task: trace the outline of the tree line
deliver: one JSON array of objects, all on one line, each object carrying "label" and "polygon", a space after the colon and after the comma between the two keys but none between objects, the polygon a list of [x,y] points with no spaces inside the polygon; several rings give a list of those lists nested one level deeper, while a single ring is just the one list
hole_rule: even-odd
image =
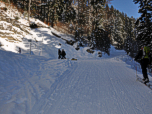
[{"label": "tree line", "polygon": [[[135,54],[140,49],[138,48],[142,45],[148,45],[151,47],[152,20],[151,15],[152,15],[151,11],[152,11],[151,1],[149,0],[132,0],[135,4],[139,3],[139,8],[140,6],[139,12],[142,16],[137,19],[136,20],[133,16],[128,18],[127,14],[116,9],[111,5],[111,7],[110,8],[108,4],[113,0],[51,0],[47,2],[46,0],[41,0],[41,3],[46,3],[46,6],[50,6],[48,9],[48,11],[44,12],[45,8],[40,10],[41,9],[36,9],[35,4],[31,4],[31,16],[33,12],[33,15],[39,14],[39,17],[35,17],[43,21],[48,20],[48,15],[49,15],[51,26],[60,30],[63,29],[69,34],[73,35],[76,41],[78,41],[82,44],[85,38],[86,41],[87,39],[87,44],[93,49],[97,49],[105,52],[109,54],[111,44],[115,46],[118,49],[123,49],[129,54],[132,56],[136,55]],[[17,3],[17,0],[15,0],[14,1],[14,3]],[[28,9],[28,5],[25,9],[24,10]],[[19,1],[24,1],[22,0],[18,0]]]}]

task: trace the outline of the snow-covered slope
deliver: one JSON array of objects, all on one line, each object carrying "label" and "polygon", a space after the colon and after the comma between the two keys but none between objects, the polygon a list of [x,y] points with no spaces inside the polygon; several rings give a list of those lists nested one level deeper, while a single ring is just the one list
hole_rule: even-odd
[{"label": "snow-covered slope", "polygon": [[[1,27],[0,32],[1,33],[3,33],[0,36],[0,41],[1,45],[0,49],[9,51],[13,52],[18,53],[20,47],[21,49],[21,53],[24,54],[29,54],[31,53],[33,55],[43,56],[54,59],[58,58],[57,56],[58,48],[63,49],[65,50],[67,54],[67,58],[84,58],[85,60],[86,56],[88,59],[88,55],[91,55],[91,58],[95,56],[98,57],[97,52],[93,53],[95,54],[90,54],[85,51],[90,47],[81,48],[79,51],[74,50],[77,44],[76,42],[74,45],[74,47],[73,47],[64,43],[67,43],[63,40],[61,39],[69,40],[73,40],[69,36],[61,33],[50,27],[49,27],[40,21],[32,18],[30,18],[30,21],[40,25],[44,27],[44,28],[33,29],[33,30],[28,27],[29,26],[29,22],[27,20],[27,16],[26,18],[19,12],[15,9],[7,7],[8,9],[6,12],[3,10],[0,11],[2,15],[5,15],[5,18],[15,18],[15,16],[16,16],[20,17],[18,21],[12,22],[6,22],[5,20],[1,21],[0,22]],[[53,35],[52,32],[59,35],[59,36],[63,36],[60,38],[58,38]],[[0,7],[4,7],[5,5],[2,3],[0,6]],[[29,41],[31,40],[32,42]],[[31,50],[32,52],[29,51]]]},{"label": "snow-covered slope", "polygon": [[[59,60],[55,58],[48,58],[42,56],[23,54],[17,54],[10,52],[0,51],[1,56],[0,57],[0,113],[3,114],[94,114],[92,113],[99,114],[150,114],[152,111],[151,107],[152,105],[151,103],[152,91],[148,88],[136,80],[134,67],[137,63],[131,61],[131,59],[123,51],[119,51],[112,49],[111,56],[98,59],[95,57],[90,58],[89,55],[85,59],[80,59],[76,61],[72,61],[68,59],[64,60]],[[140,70],[137,75],[142,76]],[[70,47],[65,49],[70,52]],[[151,76],[149,80],[152,80]]]},{"label": "snow-covered slope", "polygon": [[[0,114],[151,114],[152,110],[151,106],[152,106],[151,98],[152,96],[152,91],[148,88],[136,80],[136,66],[138,71],[138,75],[142,78],[141,70],[138,63],[134,62],[123,50],[116,50],[112,45],[110,52],[110,57],[103,53],[103,57],[99,58],[96,51],[92,54],[87,53],[86,51],[89,47],[80,48],[78,51],[72,46],[66,44],[65,41],[60,38],[55,37],[52,33],[53,32],[59,35],[65,39],[70,39],[69,37],[58,32],[52,28],[40,28],[36,29],[30,30],[31,35],[26,35],[21,42],[16,43],[3,41],[0,37],[4,46],[1,47],[0,54]],[[67,54],[67,59],[61,60],[57,59],[58,57],[57,53],[59,48],[65,50]],[[18,47],[22,48],[21,54],[17,53]],[[32,52],[30,56],[30,44],[29,40],[32,40],[31,47]],[[77,61],[72,61],[71,58],[77,58]],[[149,80],[152,80],[151,76]]]},{"label": "snow-covered slope", "polygon": [[[18,53],[19,47],[27,51],[28,49],[26,43],[27,40],[25,39],[30,39],[34,40],[36,39],[31,30],[29,26],[29,23],[26,16],[22,15],[15,7],[13,8],[12,6],[6,5],[2,2],[0,4],[0,45],[1,45],[0,49],[1,49]],[[48,27],[47,25],[38,20],[36,20],[32,18],[30,18],[30,22],[34,22],[40,26],[47,27]],[[5,11],[1,8],[6,7],[7,9],[7,11]],[[19,18],[18,20],[15,18]]]}]

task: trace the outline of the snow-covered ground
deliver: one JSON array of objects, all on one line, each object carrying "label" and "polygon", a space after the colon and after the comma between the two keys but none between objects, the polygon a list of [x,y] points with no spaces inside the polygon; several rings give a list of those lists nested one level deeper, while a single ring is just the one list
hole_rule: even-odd
[{"label": "snow-covered ground", "polygon": [[[111,45],[110,56],[103,53],[103,57],[99,58],[96,50],[94,54],[90,54],[85,51],[90,47],[79,48],[81,49],[77,51],[73,46],[71,46],[65,43],[65,41],[60,38],[55,37],[51,32],[58,34],[65,39],[71,39],[56,31],[52,28],[38,28],[30,31],[31,35],[25,35],[22,42],[14,43],[9,43],[5,41],[0,38],[4,46],[1,47],[0,54],[0,114],[152,114],[152,104],[151,100],[152,96],[152,91],[141,83],[136,80],[136,65],[138,70],[137,74],[142,77],[141,69],[139,68],[139,64],[135,62],[122,50],[117,50]],[[58,49],[65,49],[67,56],[66,54],[67,59],[62,60],[58,58]],[[21,54],[18,53],[18,47],[22,48]],[[78,61],[72,61],[71,58],[76,58]],[[30,44],[31,46],[31,55],[30,52]],[[31,45],[29,40],[32,40]],[[150,82],[152,79],[150,76]]]},{"label": "snow-covered ground", "polygon": [[[77,54],[78,60],[76,61],[72,61],[69,59],[63,60],[59,60],[56,58],[57,54],[53,55],[56,51],[51,50],[51,48],[56,47],[54,37],[54,43],[48,43],[46,47],[46,52],[47,57],[27,54],[18,54],[4,51],[0,51],[1,56],[0,57],[0,113],[3,114],[150,114],[152,111],[151,107],[152,105],[151,99],[152,95],[152,91],[148,88],[136,80],[136,72],[133,68],[136,63],[132,61],[125,53],[124,51],[118,51],[111,47],[111,56],[106,56],[106,55],[101,58],[97,58],[95,55],[91,57],[84,54],[82,50]],[[74,51],[71,47],[63,43],[62,45],[69,55]],[[141,72],[138,72],[138,75],[142,77]],[[84,58],[80,55],[85,55],[85,60]],[[57,44],[58,42],[58,38],[56,38]],[[72,54],[76,56],[75,52]]]},{"label": "snow-covered ground", "polygon": [[[104,55],[104,53],[102,59],[97,56],[97,50],[94,54],[90,54],[86,52],[86,48],[82,48],[78,51],[72,46],[66,44],[65,41],[52,35],[50,29],[43,28],[39,28],[31,31],[37,36],[38,43],[33,41],[32,46],[32,55],[30,55],[28,39],[24,39],[23,43],[27,49],[22,48],[22,54],[15,53],[1,50],[0,53],[0,111],[1,114],[150,114],[152,111],[151,107],[152,105],[151,99],[152,95],[152,91],[148,88],[136,80],[136,72],[135,67],[139,65],[130,58],[124,51],[116,50],[111,45],[111,52],[110,56]],[[65,49],[68,59],[62,60],[58,60],[57,52],[59,48],[61,49]],[[139,72],[137,72],[139,76],[142,76],[140,68],[138,68]],[[77,58],[77,61],[72,61],[71,58]]]}]

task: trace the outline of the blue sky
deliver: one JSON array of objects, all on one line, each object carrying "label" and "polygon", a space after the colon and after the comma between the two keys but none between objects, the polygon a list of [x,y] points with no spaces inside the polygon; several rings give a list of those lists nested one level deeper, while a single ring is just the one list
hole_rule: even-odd
[{"label": "blue sky", "polygon": [[113,7],[121,12],[122,12],[126,13],[128,17],[134,16],[132,17],[136,18],[140,17],[140,15],[142,14],[138,13],[139,7],[138,9],[139,4],[134,4],[133,0],[114,0],[110,3],[112,4],[109,4],[109,6],[113,5]]}]

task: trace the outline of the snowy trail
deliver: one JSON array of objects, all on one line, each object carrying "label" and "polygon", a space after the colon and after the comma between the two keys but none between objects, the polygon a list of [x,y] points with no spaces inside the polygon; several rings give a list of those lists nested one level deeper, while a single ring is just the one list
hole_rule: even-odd
[{"label": "snowy trail", "polygon": [[59,76],[63,74],[72,64],[67,60],[63,60],[63,61],[55,59],[54,60],[50,60],[43,57],[24,55],[17,54],[6,52],[0,51],[1,55],[2,53],[3,55],[0,59],[1,68],[0,75],[0,114],[29,114],[28,112],[31,110],[35,102],[39,100],[50,88],[54,81],[59,78]]},{"label": "snowy trail", "polygon": [[[131,69],[130,65],[128,65],[122,61],[115,58],[115,56],[106,58],[98,59],[88,59],[84,60],[80,59],[78,61],[64,60],[52,59],[48,59],[43,57],[24,55],[15,54],[1,51],[0,53],[4,55],[0,59],[1,68],[0,93],[0,113],[5,114],[150,114],[152,111],[151,107],[152,105],[151,99],[152,95],[152,91],[148,88],[136,80],[135,74],[135,70]],[[124,54],[119,51],[116,55],[119,57]]]},{"label": "snowy trail", "polygon": [[117,61],[113,59],[104,59],[100,60],[81,60],[76,63],[72,68],[70,72],[63,74],[55,83],[55,85],[51,86],[47,93],[34,103],[32,109],[27,113],[32,114],[94,114],[144,114],[150,114],[152,111],[151,107],[152,103],[151,101],[152,93],[149,89],[136,81],[135,75],[135,71],[131,69],[124,63],[120,61]]},{"label": "snowy trail", "polygon": [[47,58],[36,56],[23,55],[0,51],[1,56],[3,54],[0,58],[1,69],[0,73],[1,77],[0,84],[0,114],[150,114],[152,111],[151,107],[152,105],[151,99],[152,97],[152,91],[147,87],[140,83],[141,82],[136,81],[135,72],[131,67],[131,66],[122,61],[118,58],[122,58],[125,53],[120,51],[109,57],[104,57],[100,59],[79,59],[76,61],[72,61],[68,59],[62,60]]},{"label": "snowy trail", "polygon": [[[73,45],[74,46],[68,45],[65,41],[60,38],[55,37],[52,33],[53,32],[59,35],[63,38],[67,40],[74,40],[67,35],[59,32],[52,28],[37,28],[30,31],[31,34],[25,35],[21,34],[21,36],[25,38],[20,42],[15,43],[6,41],[4,38],[0,38],[1,42],[4,46],[1,46],[0,51],[0,114],[152,114],[152,104],[151,100],[152,96],[152,91],[147,87],[140,83],[141,82],[136,81],[135,72],[136,71],[131,68],[135,68],[136,64],[134,61],[132,62],[133,59],[126,55],[125,50],[116,50],[112,45],[110,51],[110,56],[108,56],[103,53],[101,58],[98,57],[99,50],[93,50],[96,51],[92,54],[85,51],[91,48],[86,45],[79,50],[75,50],[78,42]],[[64,49],[67,53],[66,57],[70,59],[62,60],[58,60],[58,49]],[[20,19],[21,24],[28,24],[26,19]],[[18,47],[22,48],[21,54],[18,54]],[[42,26],[46,27],[46,25],[40,21],[36,21],[42,25]],[[142,76],[141,69],[138,69],[140,78]],[[71,58],[75,58],[79,61],[70,61]],[[16,28],[17,31],[21,33],[19,28]],[[9,30],[4,30],[4,34]],[[2,28],[7,28],[7,26],[3,26]],[[152,81],[152,77],[150,77],[150,81]],[[27,29],[31,30],[28,27],[24,29]],[[29,55],[31,50],[32,55]],[[32,42],[30,45],[30,39]],[[14,33],[18,36],[19,34]],[[126,63],[122,62],[125,61]]]}]

